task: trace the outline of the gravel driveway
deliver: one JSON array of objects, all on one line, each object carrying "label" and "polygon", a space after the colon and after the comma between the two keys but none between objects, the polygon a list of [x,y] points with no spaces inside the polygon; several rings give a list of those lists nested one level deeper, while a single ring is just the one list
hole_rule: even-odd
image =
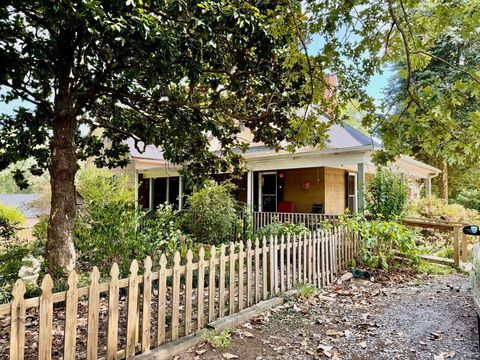
[{"label": "gravel driveway", "polygon": [[468,277],[456,274],[447,276],[424,276],[401,273],[394,274],[382,273],[371,281],[354,279],[338,283],[320,291],[307,300],[297,299],[256,318],[234,331],[229,348],[215,349],[205,343],[178,357],[178,359],[223,359],[227,358],[252,359],[348,359],[357,360],[424,359],[435,360],[458,359],[480,359],[476,318],[470,295],[470,285]]}]

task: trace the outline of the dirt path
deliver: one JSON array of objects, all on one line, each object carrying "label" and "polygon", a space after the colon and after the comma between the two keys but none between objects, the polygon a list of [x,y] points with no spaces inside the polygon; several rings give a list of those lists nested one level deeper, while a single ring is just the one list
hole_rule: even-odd
[{"label": "dirt path", "polygon": [[428,277],[398,275],[374,281],[360,280],[350,280],[319,292],[305,301],[292,301],[261,316],[242,326],[233,333],[230,347],[223,349],[214,349],[208,344],[203,344],[177,358],[182,359],[227,359],[229,354],[246,360],[273,359],[350,359],[354,360],[427,359],[435,360],[456,359],[480,359],[475,315],[470,296],[470,283],[467,277],[459,275]]}]

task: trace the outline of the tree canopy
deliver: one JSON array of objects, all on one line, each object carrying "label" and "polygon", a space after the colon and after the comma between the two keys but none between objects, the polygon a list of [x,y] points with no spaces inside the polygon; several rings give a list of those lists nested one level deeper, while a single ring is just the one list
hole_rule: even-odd
[{"label": "tree canopy", "polygon": [[480,122],[480,34],[477,29],[480,22],[480,4],[475,1],[449,1],[443,2],[424,1],[406,3],[400,2],[400,6],[389,6],[392,17],[392,34],[387,39],[388,47],[385,54],[387,60],[395,63],[396,75],[386,92],[384,115],[372,122],[375,133],[380,134],[386,149],[378,154],[377,160],[383,163],[400,154],[415,156],[442,169],[440,195],[448,199],[447,178],[449,166],[454,168],[454,173],[463,172],[477,162],[480,155],[479,139],[472,135],[478,132]]},{"label": "tree canopy", "polygon": [[[167,160],[186,165],[195,176],[238,169],[241,161],[236,148],[246,149],[236,135],[244,125],[253,132],[255,139],[275,148],[286,139],[292,148],[308,144],[322,144],[328,124],[316,121],[315,111],[336,113],[325,95],[329,85],[322,80],[330,69],[316,67],[305,53],[306,25],[299,1],[171,0],[133,1],[117,0],[106,2],[96,0],[70,1],[7,0],[0,4],[0,72],[1,100],[7,102],[20,102],[14,113],[0,115],[0,170],[30,157],[35,160],[28,170],[33,176],[49,171],[52,191],[52,202],[48,231],[47,256],[51,267],[74,268],[75,258],[72,237],[75,214],[74,180],[79,161],[94,156],[96,165],[111,167],[126,165],[128,150],[125,140],[131,138],[141,152],[147,143],[161,147]],[[27,186],[27,178],[20,168],[13,175],[21,187]],[[208,150],[212,137],[222,146],[219,154]],[[319,106],[299,117],[297,110],[314,103]],[[103,129],[99,137],[97,129]]]}]

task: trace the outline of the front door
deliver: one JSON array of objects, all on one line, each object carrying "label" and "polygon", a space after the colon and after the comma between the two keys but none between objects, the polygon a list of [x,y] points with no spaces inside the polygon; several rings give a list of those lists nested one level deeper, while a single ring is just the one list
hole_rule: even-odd
[{"label": "front door", "polygon": [[276,172],[260,172],[259,175],[259,203],[261,212],[276,212],[277,208],[277,176]]}]

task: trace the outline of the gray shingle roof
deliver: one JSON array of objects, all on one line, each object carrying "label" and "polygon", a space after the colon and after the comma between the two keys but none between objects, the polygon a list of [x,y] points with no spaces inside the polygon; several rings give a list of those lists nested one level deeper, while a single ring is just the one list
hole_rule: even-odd
[{"label": "gray shingle roof", "polygon": [[327,148],[340,148],[357,147],[371,145],[375,147],[381,147],[381,144],[376,141],[371,137],[365,134],[348,124],[344,123],[345,124],[335,124],[330,127],[328,131],[329,136],[329,140],[327,144]]},{"label": "gray shingle roof", "polygon": [[[349,125],[345,123],[343,124],[335,124],[330,127],[328,131],[329,139],[326,145],[327,149],[336,149],[355,148],[363,146],[373,145],[375,147],[381,147],[381,144],[376,141],[369,136]],[[130,149],[130,154],[131,158],[158,160],[164,160],[163,155],[163,151],[159,148],[152,145],[147,145],[143,153],[138,151],[134,144],[133,139],[128,139],[127,143]],[[259,153],[271,151],[272,149],[263,145],[258,145],[252,146],[246,151],[246,154]],[[140,150],[144,148],[143,143],[140,143]],[[320,117],[321,120],[326,121],[326,118]]]}]

